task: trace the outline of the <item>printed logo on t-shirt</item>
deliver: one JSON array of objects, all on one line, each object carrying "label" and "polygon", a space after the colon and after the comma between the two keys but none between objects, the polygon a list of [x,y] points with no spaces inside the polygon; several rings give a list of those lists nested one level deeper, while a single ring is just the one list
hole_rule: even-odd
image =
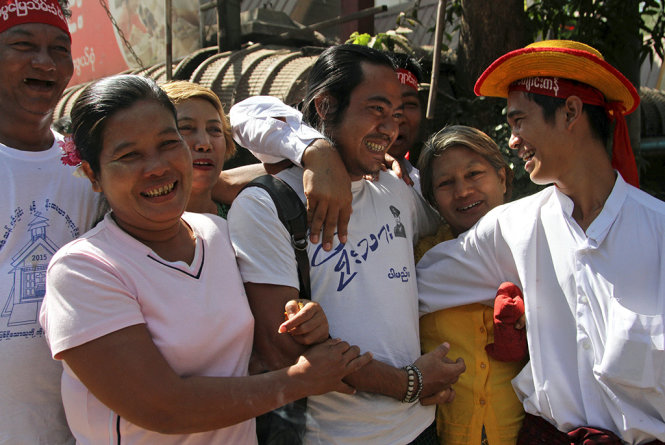
[{"label": "printed logo on t-shirt", "polygon": [[[376,230],[364,237],[353,246],[346,244],[337,244],[335,248],[329,252],[323,250],[321,244],[317,245],[312,256],[311,265],[312,269],[322,266],[330,261],[335,261],[333,270],[339,276],[337,291],[341,291],[350,284],[364,265],[385,246],[389,244],[396,238],[406,238],[406,229],[399,219],[400,211],[393,205],[388,207],[395,220],[395,224],[392,230],[389,224],[380,225]],[[409,273],[403,274],[406,267],[398,272],[391,268],[393,274],[397,274],[404,282],[408,281]]]},{"label": "printed logo on t-shirt", "polygon": [[391,212],[395,219],[396,223],[393,230],[395,237],[399,237],[406,238],[406,231],[404,226],[401,222],[399,216],[401,212],[395,206],[391,205],[389,207]]},{"label": "printed logo on t-shirt", "polygon": [[4,301],[0,315],[0,326],[6,326],[12,330],[0,330],[0,341],[20,337],[41,337],[43,333],[40,326],[33,327],[38,321],[39,310],[45,294],[46,282],[46,272],[50,259],[61,246],[55,243],[48,235],[51,224],[51,218],[62,218],[73,240],[79,235],[79,229],[66,212],[58,205],[46,199],[43,205],[38,207],[35,201],[32,202],[27,213],[22,207],[17,207],[11,215],[8,223],[3,226],[4,231],[0,244],[0,251],[4,249],[10,237],[18,237],[26,241],[11,255],[4,251],[3,274],[8,273],[3,279],[4,300],[0,295],[0,302]]}]

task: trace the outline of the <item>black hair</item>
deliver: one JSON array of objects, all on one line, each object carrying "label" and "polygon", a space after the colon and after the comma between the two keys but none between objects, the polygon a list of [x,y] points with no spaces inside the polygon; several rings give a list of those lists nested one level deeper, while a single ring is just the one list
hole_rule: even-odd
[{"label": "black hair", "polygon": [[69,135],[71,132],[71,116],[65,115],[52,122],[51,126],[53,130],[63,135]]},{"label": "black hair", "polygon": [[136,103],[143,100],[153,100],[159,103],[173,114],[174,122],[176,121],[176,109],[164,91],[151,79],[136,75],[117,75],[98,80],[85,88],[73,106],[71,113],[71,128],[73,139],[83,161],[87,161],[95,175],[99,174],[99,157],[102,150],[102,137],[107,120],[118,112],[130,108]]},{"label": "black hair", "polygon": [[[606,112],[602,106],[596,106],[587,104],[583,104],[582,111],[587,113],[592,133],[598,140],[602,141],[603,145],[607,146],[609,141],[611,124]],[[541,107],[543,113],[543,117],[546,122],[550,124],[554,124],[555,115],[556,111],[565,105],[565,99],[542,95],[526,92],[526,97]],[[577,81],[569,80],[575,84],[581,84]]]},{"label": "black hair", "polygon": [[423,82],[424,75],[422,67],[418,60],[417,61],[414,57],[404,53],[389,53],[389,56],[393,61],[396,67],[408,70],[414,75],[419,83]]},{"label": "black hair", "polygon": [[[323,131],[324,124],[333,126],[340,122],[345,110],[349,105],[351,93],[363,80],[362,62],[376,65],[380,65],[395,69],[393,61],[383,52],[362,45],[345,44],[330,47],[323,51],[314,64],[308,76],[306,93],[303,103],[303,117],[306,122],[313,127]],[[331,104],[323,119],[318,115],[315,104],[315,99],[325,93],[330,96]]]}]

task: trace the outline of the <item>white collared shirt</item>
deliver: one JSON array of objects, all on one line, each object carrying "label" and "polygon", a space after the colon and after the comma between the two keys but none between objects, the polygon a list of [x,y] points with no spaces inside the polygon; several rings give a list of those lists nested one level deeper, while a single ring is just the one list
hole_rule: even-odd
[{"label": "white collared shirt", "polygon": [[629,443],[643,443],[654,439],[665,440],[665,345],[663,317],[665,310],[665,204],[628,184],[618,174],[616,183],[601,212],[585,233],[572,217],[573,201],[553,186],[537,194],[492,210],[471,229],[458,238],[436,246],[423,257],[417,268],[421,313],[484,300],[504,281],[512,281],[522,287],[525,296],[530,362],[512,382],[527,412],[544,417],[564,432],[586,424],[612,430]]},{"label": "white collared shirt", "polygon": [[[301,166],[302,156],[307,146],[317,139],[326,139],[320,132],[303,123],[301,112],[285,104],[275,97],[269,96],[252,96],[234,105],[229,112],[229,117],[235,141],[242,146],[250,150],[262,163],[273,163],[288,159]],[[284,118],[284,122],[276,118]]]}]

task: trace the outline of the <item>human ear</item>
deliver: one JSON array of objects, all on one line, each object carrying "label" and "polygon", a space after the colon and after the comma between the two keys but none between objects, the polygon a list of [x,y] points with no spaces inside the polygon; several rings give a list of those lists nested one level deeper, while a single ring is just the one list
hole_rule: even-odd
[{"label": "human ear", "polygon": [[499,178],[500,184],[502,188],[502,195],[505,195],[507,191],[506,176],[506,170],[503,168],[499,168],[501,169],[497,170],[497,174]]},{"label": "human ear", "polygon": [[335,112],[336,108],[336,103],[335,99],[331,97],[328,93],[322,93],[314,99],[314,103],[316,108],[317,113],[322,121],[325,121],[328,117],[329,113]]},{"label": "human ear", "polygon": [[84,173],[91,183],[93,191],[98,192],[102,192],[102,190],[98,180],[95,174],[90,165],[87,161],[83,161],[80,167]]},{"label": "human ear", "polygon": [[566,118],[566,127],[571,128],[578,120],[582,113],[583,103],[578,96],[569,96],[566,100],[564,105],[564,109]]}]

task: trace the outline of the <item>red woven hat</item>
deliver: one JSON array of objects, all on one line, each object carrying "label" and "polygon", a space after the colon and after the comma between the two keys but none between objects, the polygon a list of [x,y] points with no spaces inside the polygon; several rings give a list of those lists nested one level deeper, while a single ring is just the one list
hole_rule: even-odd
[{"label": "red woven hat", "polygon": [[588,45],[578,42],[566,40],[548,40],[531,44],[524,48],[507,53],[492,63],[477,80],[474,89],[475,95],[507,98],[509,86],[515,81],[526,78],[543,76],[556,77],[575,80],[592,86],[604,94],[607,100],[621,102],[625,109],[624,114],[629,114],[635,110],[639,103],[639,96],[635,88],[625,76],[605,61],[601,53]]},{"label": "red woven hat", "polygon": [[61,29],[71,39],[67,21],[65,16],[57,0],[0,0],[0,33],[15,26],[27,23],[41,23],[54,26]]},{"label": "red woven hat", "polygon": [[[562,94],[578,95],[583,102],[596,106],[602,105],[611,121],[615,122],[613,136],[612,165],[629,184],[639,187],[639,177],[634,155],[630,143],[625,117],[636,109],[640,100],[636,89],[621,73],[605,61],[599,51],[580,42],[565,40],[550,40],[533,43],[522,49],[509,52],[492,63],[483,73],[475,84],[474,91],[477,95],[507,98],[511,89],[529,91],[533,86],[539,90],[536,94],[558,97],[559,88],[549,88],[556,85],[559,78],[562,85],[569,84],[564,88],[560,88]],[[577,87],[567,80],[573,80],[585,85]]]}]

